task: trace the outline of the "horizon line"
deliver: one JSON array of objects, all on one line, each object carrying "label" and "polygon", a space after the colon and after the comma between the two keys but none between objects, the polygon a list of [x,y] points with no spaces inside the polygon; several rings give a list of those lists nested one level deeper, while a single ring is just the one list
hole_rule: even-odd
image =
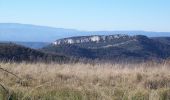
[{"label": "horizon line", "polygon": [[154,32],[159,33],[160,32],[165,33],[169,33],[170,31],[157,31],[143,30],[138,29],[140,30],[131,30],[133,29],[129,30],[84,30],[73,28],[68,28],[58,27],[47,25],[34,24],[28,23],[21,23],[13,22],[15,23],[9,22],[5,22],[1,23],[0,21],[0,24],[13,24],[24,25],[28,25],[40,27],[45,27],[59,29],[64,29],[77,31],[86,32],[105,32],[103,31],[110,32],[126,32],[130,31],[137,32]]}]

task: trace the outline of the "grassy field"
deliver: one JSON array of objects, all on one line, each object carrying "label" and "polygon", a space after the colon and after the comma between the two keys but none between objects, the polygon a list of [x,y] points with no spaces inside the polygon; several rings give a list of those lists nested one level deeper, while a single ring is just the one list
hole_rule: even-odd
[{"label": "grassy field", "polygon": [[48,64],[40,63],[33,64],[27,63],[0,63],[1,67],[0,72],[0,82],[2,86],[0,86],[0,98],[9,98],[9,97],[13,100],[170,100],[170,62],[165,62],[160,64],[149,62],[151,63],[133,64],[83,64],[79,63],[75,64],[60,64],[52,63]]}]

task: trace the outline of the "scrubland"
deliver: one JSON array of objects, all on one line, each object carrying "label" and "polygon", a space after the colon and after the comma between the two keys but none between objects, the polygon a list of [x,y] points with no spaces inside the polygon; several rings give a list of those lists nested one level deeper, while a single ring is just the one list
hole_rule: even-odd
[{"label": "scrubland", "polygon": [[170,100],[170,62],[166,61],[162,63],[146,62],[148,63],[132,64],[125,63],[119,64],[111,64],[107,63],[103,64],[89,64],[77,63],[63,64],[51,63],[47,64],[43,63],[24,63],[26,62],[20,63],[5,63],[1,62],[0,77],[0,85],[1,83],[0,92],[0,98],[15,100]]}]

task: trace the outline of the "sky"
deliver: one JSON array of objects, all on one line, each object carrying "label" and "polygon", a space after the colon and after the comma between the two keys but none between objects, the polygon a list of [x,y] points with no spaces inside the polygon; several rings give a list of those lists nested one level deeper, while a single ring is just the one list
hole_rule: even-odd
[{"label": "sky", "polygon": [[65,28],[83,30],[93,31],[106,30],[136,30],[153,31],[170,32],[170,0],[0,0],[0,23],[16,23],[31,24],[40,25],[51,26],[59,28]]}]

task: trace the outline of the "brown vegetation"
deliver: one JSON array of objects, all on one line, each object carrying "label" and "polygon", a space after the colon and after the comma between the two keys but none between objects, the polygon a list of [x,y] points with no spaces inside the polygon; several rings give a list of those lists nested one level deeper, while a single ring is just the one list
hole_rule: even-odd
[{"label": "brown vegetation", "polygon": [[[170,62],[165,62],[160,64],[151,62],[152,63],[132,64],[84,64],[80,63],[74,64],[63,64],[49,63],[51,64],[37,63],[32,64],[30,63],[0,63],[2,69],[5,69],[0,71],[0,82],[5,88],[9,92],[5,96],[9,96],[14,100],[170,100]],[[1,92],[0,97],[4,96]],[[9,73],[15,74],[13,75]]]}]

